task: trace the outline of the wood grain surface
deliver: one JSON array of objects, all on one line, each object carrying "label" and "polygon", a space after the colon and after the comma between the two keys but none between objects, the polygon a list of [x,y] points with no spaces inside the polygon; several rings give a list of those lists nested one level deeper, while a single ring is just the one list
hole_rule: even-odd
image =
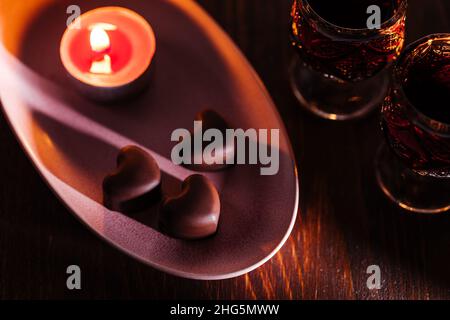
[{"label": "wood grain surface", "polygon": [[[374,179],[373,157],[382,139],[379,126],[379,114],[375,112],[365,119],[348,123],[331,123],[310,116],[298,106],[289,88],[287,77],[287,68],[293,53],[289,45],[289,22],[290,0],[198,0],[231,36],[253,65],[267,86],[286,124],[298,161],[301,187],[300,210],[295,229],[284,247],[273,259],[257,270],[236,279],[206,282],[180,279],[154,270],[126,256],[97,238],[74,218],[53,195],[38,175],[16,141],[3,116],[0,120],[0,162],[2,170],[0,182],[0,299],[77,299],[81,298],[150,299],[424,299],[450,299],[450,215],[425,216],[410,214],[395,207],[379,190]],[[431,32],[450,32],[450,2],[446,0],[410,0],[408,23],[408,43]],[[66,290],[66,268],[73,263],[82,268],[82,291]],[[367,290],[367,266],[378,264],[382,272],[382,290]]]}]

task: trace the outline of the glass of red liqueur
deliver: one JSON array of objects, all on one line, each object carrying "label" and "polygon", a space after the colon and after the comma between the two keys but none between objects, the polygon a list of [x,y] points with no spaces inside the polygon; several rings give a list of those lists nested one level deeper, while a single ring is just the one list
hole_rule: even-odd
[{"label": "glass of red liqueur", "polygon": [[382,127],[388,146],[382,146],[379,151],[376,163],[376,173],[379,184],[386,195],[402,207],[413,212],[426,213],[437,213],[446,211],[450,209],[450,33],[448,34],[434,34],[421,39],[408,46],[396,65],[394,72],[394,80],[382,108]]},{"label": "glass of red liqueur", "polygon": [[[332,120],[346,120],[361,117],[380,106],[389,85],[389,74],[385,71],[400,54],[404,44],[405,27],[407,0],[342,0],[338,1],[322,0],[294,0],[291,13],[292,23],[291,34],[292,44],[297,52],[290,69],[290,81],[294,94],[302,105],[320,117]],[[380,18],[377,25],[372,24],[376,15]],[[379,11],[373,11],[375,6]]]}]

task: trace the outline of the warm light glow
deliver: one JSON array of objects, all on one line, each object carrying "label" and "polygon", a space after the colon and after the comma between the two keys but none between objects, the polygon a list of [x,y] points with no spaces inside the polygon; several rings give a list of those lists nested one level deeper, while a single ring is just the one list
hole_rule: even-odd
[{"label": "warm light glow", "polygon": [[89,26],[88,29],[92,31],[94,28],[98,27],[104,29],[106,31],[112,31],[117,30],[117,26],[113,25],[114,24],[99,22],[101,23],[96,23]]},{"label": "warm light glow", "polygon": [[[137,13],[128,9],[115,6],[108,6],[88,11],[79,16],[81,29],[66,28],[60,44],[60,57],[63,65],[72,78],[89,87],[89,90],[95,91],[94,87],[115,89],[127,85],[131,85],[142,76],[146,74],[153,60],[156,49],[156,41],[154,31],[145,19]],[[120,96],[122,90],[117,90]],[[36,2],[45,0],[32,0]],[[123,90],[125,94],[129,90]]]},{"label": "warm light glow", "polygon": [[98,52],[103,52],[110,48],[110,39],[107,32],[101,27],[99,26],[95,26],[92,30],[90,34],[90,44],[93,51]]}]

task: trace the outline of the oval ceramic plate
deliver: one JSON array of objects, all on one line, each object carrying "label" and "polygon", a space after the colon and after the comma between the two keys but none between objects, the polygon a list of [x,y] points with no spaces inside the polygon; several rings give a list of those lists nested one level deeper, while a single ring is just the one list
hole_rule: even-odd
[{"label": "oval ceramic plate", "polygon": [[[148,91],[137,99],[112,106],[104,106],[93,104],[77,94],[66,75],[59,58],[59,43],[66,26],[66,10],[70,2],[46,0],[26,1],[2,0],[0,6],[0,22],[2,41],[0,49],[0,94],[5,114],[23,147],[44,179],[59,198],[78,218],[103,239],[133,257],[160,270],[183,277],[198,279],[222,279],[241,275],[261,265],[277,252],[289,236],[295,221],[298,203],[298,187],[296,167],[286,132],[268,93],[252,68],[230,39],[204,11],[191,0],[115,1],[114,5],[127,7],[138,12],[152,24],[157,38],[157,52],[153,65],[154,78]],[[154,229],[157,207],[131,218],[103,207],[101,184],[103,177],[115,167],[115,159],[119,149],[128,144],[139,145],[153,154],[163,171],[163,189],[168,195],[180,190],[180,182],[194,172],[174,165],[169,159],[173,145],[170,141],[171,132],[178,128],[192,129],[195,114],[205,109],[214,109],[236,128],[280,129],[280,139],[278,147],[280,151],[279,174],[271,176],[260,176],[260,167],[253,165],[237,166],[221,172],[207,173],[219,190],[222,204],[221,220],[217,234],[209,239],[197,241],[174,240]],[[83,11],[106,5],[111,5],[111,1],[78,1]]]}]

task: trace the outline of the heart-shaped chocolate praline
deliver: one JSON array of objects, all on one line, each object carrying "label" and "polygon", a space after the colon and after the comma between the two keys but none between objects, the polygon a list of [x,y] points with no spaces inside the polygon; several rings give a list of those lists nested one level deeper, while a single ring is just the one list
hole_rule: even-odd
[{"label": "heart-shaped chocolate praline", "polygon": [[[191,150],[192,157],[191,164],[184,166],[195,171],[219,171],[227,168],[233,165],[227,164],[227,159],[234,159],[235,155],[235,149],[234,140],[230,142],[226,140],[226,130],[231,128],[229,125],[221,115],[212,110],[206,110],[198,113],[195,117],[195,121],[202,121],[202,132],[191,132],[192,139],[196,134],[201,135],[210,129],[217,129],[222,133],[224,144],[220,151],[221,155],[222,163],[207,164],[204,158],[202,164],[194,164],[195,154],[194,146],[192,143],[192,152]],[[203,142],[201,150],[200,158],[203,158],[203,152],[205,148],[210,142]]]},{"label": "heart-shaped chocolate praline", "polygon": [[103,182],[103,200],[106,207],[112,210],[127,213],[142,211],[155,202],[160,200],[161,196],[161,175],[159,167],[155,160],[150,154],[138,147],[134,146],[127,146],[120,150],[117,159],[117,167],[116,171],[106,176]]},{"label": "heart-shaped chocolate praline", "polygon": [[200,175],[192,175],[185,180],[182,185],[182,190],[179,195],[165,199],[162,205],[159,220],[160,228],[165,232],[174,237],[184,239],[191,240],[204,238],[213,235],[217,230],[220,214],[220,199],[216,188],[213,184],[207,177]]}]

